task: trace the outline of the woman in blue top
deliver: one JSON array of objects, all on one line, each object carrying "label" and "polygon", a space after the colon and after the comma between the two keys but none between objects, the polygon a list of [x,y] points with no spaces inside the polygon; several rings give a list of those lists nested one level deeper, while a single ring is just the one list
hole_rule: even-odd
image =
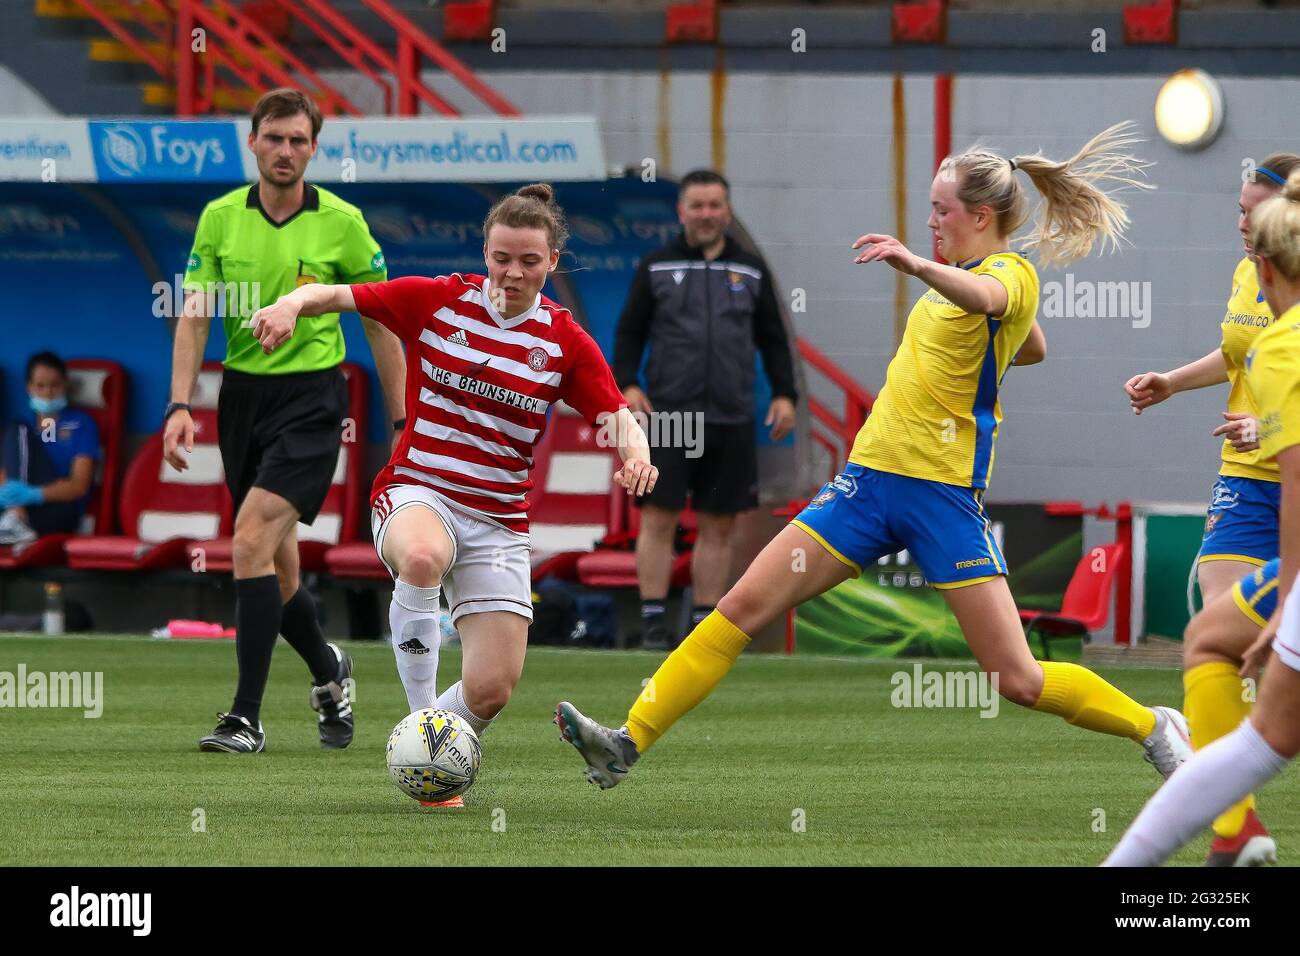
[{"label": "woman in blue top", "polygon": [[0,544],[21,544],[40,535],[76,532],[87,505],[99,448],[99,438],[93,418],[84,410],[67,407],[67,370],[63,361],[52,352],[40,352],[27,362],[26,381],[29,403],[28,412],[5,429],[0,474]]}]

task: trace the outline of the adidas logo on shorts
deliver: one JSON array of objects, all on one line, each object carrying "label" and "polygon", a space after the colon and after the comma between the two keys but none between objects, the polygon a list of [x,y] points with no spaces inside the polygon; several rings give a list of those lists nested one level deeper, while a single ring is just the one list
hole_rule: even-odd
[{"label": "adidas logo on shorts", "polygon": [[421,655],[426,654],[430,651],[428,647],[421,643],[419,639],[414,637],[398,645],[399,649],[410,654]]},{"label": "adidas logo on shorts", "polygon": [[459,329],[454,333],[448,337],[447,341],[466,347],[469,345],[465,331],[463,329]]}]

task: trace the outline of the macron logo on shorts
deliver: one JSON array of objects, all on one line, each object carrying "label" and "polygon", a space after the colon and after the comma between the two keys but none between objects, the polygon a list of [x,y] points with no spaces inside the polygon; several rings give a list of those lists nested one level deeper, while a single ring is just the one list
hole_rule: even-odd
[{"label": "macron logo on shorts", "polygon": [[398,645],[399,649],[410,654],[419,655],[427,654],[430,650],[419,639],[414,637]]}]

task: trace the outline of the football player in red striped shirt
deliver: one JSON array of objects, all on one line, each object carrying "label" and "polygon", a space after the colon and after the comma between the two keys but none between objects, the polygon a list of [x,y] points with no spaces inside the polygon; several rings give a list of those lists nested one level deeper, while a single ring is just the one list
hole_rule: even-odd
[{"label": "football player in red striped shirt", "polygon": [[[521,674],[532,611],[527,507],[534,448],[541,439],[552,404],[563,398],[616,445],[623,463],[613,480],[630,493],[645,494],[658,479],[643,431],[632,416],[597,345],[567,310],[540,293],[568,237],[566,223],[549,184],[527,185],[494,205],[484,223],[486,275],[410,277],[363,285],[305,285],[253,316],[256,336],[269,351],[291,337],[298,319],[340,311],[361,311],[400,337],[407,349],[406,424],[390,460],[372,485],[372,526],[377,552],[396,580],[390,612],[394,651],[411,710],[434,707],[459,713],[480,735],[505,705]],[[437,613],[441,591],[445,594],[464,649],[461,679],[438,695],[435,686],[439,640]]]}]

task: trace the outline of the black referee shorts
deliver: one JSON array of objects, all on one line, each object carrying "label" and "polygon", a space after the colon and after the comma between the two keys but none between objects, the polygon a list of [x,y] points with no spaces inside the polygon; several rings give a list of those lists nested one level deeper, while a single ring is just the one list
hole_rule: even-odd
[{"label": "black referee shorts", "polygon": [[252,486],[276,493],[294,505],[304,523],[313,523],[330,488],[339,453],[344,418],[348,410],[346,379],[338,367],[318,371],[271,375],[261,375],[225,370],[218,400],[218,440],[228,487],[237,513]]},{"label": "black referee shorts", "polygon": [[758,471],[754,423],[735,425],[704,425],[701,444],[694,450],[683,447],[650,447],[651,462],[660,472],[654,490],[636,501],[638,505],[648,504],[675,511],[683,509],[689,494],[693,511],[722,515],[735,514],[758,506]]}]

